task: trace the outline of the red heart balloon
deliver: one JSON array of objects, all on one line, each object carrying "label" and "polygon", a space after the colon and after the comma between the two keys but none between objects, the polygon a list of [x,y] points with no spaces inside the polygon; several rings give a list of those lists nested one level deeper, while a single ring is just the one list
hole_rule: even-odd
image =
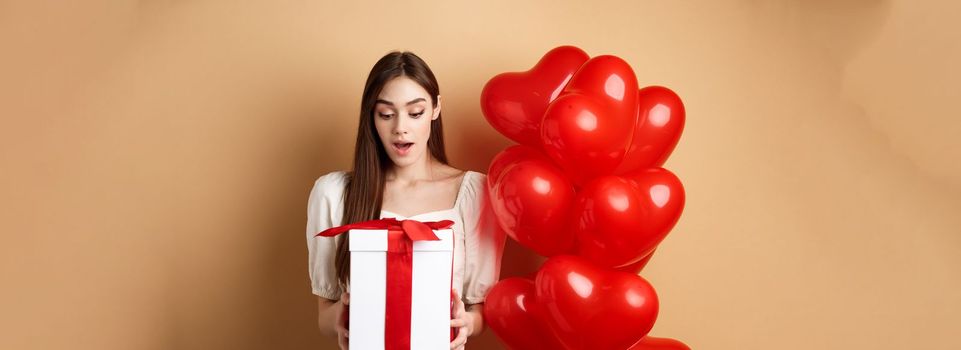
[{"label": "red heart balloon", "polygon": [[544,113],[550,102],[555,99],[581,65],[589,59],[589,55],[582,50],[572,46],[560,46],[546,53],[534,67],[524,72],[511,72],[499,74],[488,81],[481,92],[481,109],[488,122],[502,134],[519,143],[540,148],[540,128]]},{"label": "red heart balloon", "polygon": [[534,293],[534,282],[525,278],[514,277],[500,281],[491,288],[487,294],[483,308],[484,320],[500,339],[511,349],[525,350],[530,349],[563,349],[563,347],[544,326],[542,319],[538,311]]},{"label": "red heart balloon", "polygon": [[637,262],[622,266],[616,268],[617,271],[628,272],[628,273],[639,274],[652,258],[654,254],[655,250]]},{"label": "red heart balloon", "polygon": [[515,163],[505,166],[489,190],[491,202],[498,222],[505,233],[522,245],[543,256],[549,256],[569,252],[573,249],[574,239],[571,223],[571,210],[575,196],[573,187],[561,171],[547,159],[530,152],[523,154],[517,152],[502,158],[516,158]]},{"label": "red heart balloon", "polygon": [[602,55],[590,59],[577,71],[560,95],[571,93],[577,94],[592,95],[609,104],[619,118],[634,119],[637,113],[637,96],[636,92],[638,88],[636,76],[633,70],[627,62],[617,56],[609,55]]},{"label": "red heart balloon", "polygon": [[667,159],[677,144],[685,123],[685,109],[681,100],[676,93],[666,87],[656,86],[649,86],[638,91],[638,110],[631,142],[621,163],[616,170],[614,174],[622,174],[644,168],[661,166]]},{"label": "red heart balloon", "polygon": [[689,346],[677,340],[668,338],[661,338],[646,336],[628,350],[691,350]]},{"label": "red heart balloon", "polygon": [[521,160],[528,159],[534,159],[549,160],[549,158],[538,150],[532,147],[523,145],[514,145],[503,150],[494,156],[489,166],[487,174],[487,184],[489,188],[493,188],[493,184],[497,181],[505,168],[516,163]]},{"label": "red heart balloon", "polygon": [[658,313],[658,300],[655,290],[647,281],[638,275],[599,268],[576,256],[560,255],[550,258],[541,268],[535,278],[535,295],[545,322],[561,343],[572,349],[627,349],[650,331],[654,324]]},{"label": "red heart balloon", "polygon": [[671,172],[662,168],[650,168],[640,172],[630,174],[623,177],[609,176],[600,177],[589,183],[579,192],[574,211],[578,219],[576,229],[578,254],[605,267],[618,267],[633,263],[651,253],[670,231],[676,223],[682,211],[684,202],[684,192],[680,180]]},{"label": "red heart balloon", "polygon": [[559,97],[546,110],[540,131],[541,141],[545,152],[568,173],[575,184],[582,184],[594,177],[612,173],[622,161],[630,141],[637,114],[637,82],[633,70],[626,62],[615,56],[605,55],[590,59],[576,72]]}]

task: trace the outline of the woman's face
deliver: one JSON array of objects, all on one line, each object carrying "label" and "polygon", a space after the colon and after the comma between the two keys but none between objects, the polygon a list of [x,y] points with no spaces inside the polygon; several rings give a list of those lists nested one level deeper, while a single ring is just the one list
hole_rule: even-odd
[{"label": "woman's face", "polygon": [[437,106],[433,108],[430,94],[416,82],[405,76],[400,76],[387,82],[378,96],[374,108],[374,122],[378,135],[395,165],[402,167],[421,161],[427,153],[427,143],[431,129],[431,121],[439,117],[440,109],[440,96],[437,97]]}]

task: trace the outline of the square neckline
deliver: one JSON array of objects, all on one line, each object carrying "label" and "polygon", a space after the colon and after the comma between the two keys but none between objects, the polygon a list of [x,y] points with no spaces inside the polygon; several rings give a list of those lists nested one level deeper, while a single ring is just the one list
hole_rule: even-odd
[{"label": "square neckline", "polygon": [[469,170],[465,170],[462,176],[460,184],[455,199],[454,205],[450,208],[421,213],[409,216],[402,215],[382,209],[380,214],[391,214],[398,218],[408,219],[426,215],[431,214],[448,212],[457,209],[463,196],[462,197],[462,193],[466,187],[468,181],[467,177],[473,171]]}]

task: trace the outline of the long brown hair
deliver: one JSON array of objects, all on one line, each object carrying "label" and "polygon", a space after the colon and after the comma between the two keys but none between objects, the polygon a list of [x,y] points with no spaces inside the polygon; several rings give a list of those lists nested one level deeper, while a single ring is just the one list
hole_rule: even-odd
[{"label": "long brown hair", "polygon": [[[385,171],[394,165],[378,135],[374,123],[374,107],[378,96],[387,82],[396,77],[405,76],[416,82],[430,94],[433,108],[437,107],[439,88],[436,78],[425,62],[418,56],[410,52],[393,51],[384,56],[374,64],[367,78],[362,97],[352,171],[348,172],[344,197],[343,224],[347,224],[380,218],[384,189],[386,182]],[[432,120],[427,148],[433,158],[444,164],[448,164],[443,138],[442,119],[439,114],[437,119]],[[349,239],[346,235],[338,244],[335,262],[338,279],[341,283],[347,284],[349,273]]]}]

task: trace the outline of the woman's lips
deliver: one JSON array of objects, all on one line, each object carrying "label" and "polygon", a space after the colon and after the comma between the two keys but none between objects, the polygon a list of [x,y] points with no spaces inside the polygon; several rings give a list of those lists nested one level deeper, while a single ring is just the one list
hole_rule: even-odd
[{"label": "woman's lips", "polygon": [[413,143],[394,143],[392,144],[395,150],[400,156],[404,156],[408,154],[409,154],[410,150],[412,149]]}]

